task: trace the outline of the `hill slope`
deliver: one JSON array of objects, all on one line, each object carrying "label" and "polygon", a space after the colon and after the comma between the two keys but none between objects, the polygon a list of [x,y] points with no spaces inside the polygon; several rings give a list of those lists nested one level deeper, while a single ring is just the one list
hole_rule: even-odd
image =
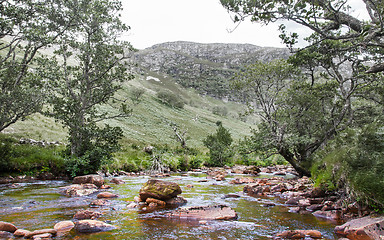
[{"label": "hill slope", "polygon": [[[258,60],[263,61],[268,61],[278,58],[286,58],[289,54],[288,49],[264,48],[247,44],[203,44],[187,42],[173,42],[159,44],[134,54],[132,59],[137,65],[135,79],[124,84],[123,88],[118,94],[118,98],[129,98],[132,88],[140,88],[145,90],[141,103],[136,105],[132,103],[133,113],[130,118],[108,121],[109,124],[122,127],[125,137],[125,142],[133,142],[145,144],[177,145],[170,123],[177,124],[182,131],[187,131],[188,138],[187,145],[195,147],[202,147],[202,139],[216,130],[216,121],[222,121],[224,126],[230,130],[234,138],[238,139],[249,133],[251,127],[256,123],[257,119],[249,117],[246,122],[240,115],[245,111],[245,106],[231,101],[223,101],[218,99],[231,99],[229,88],[229,82],[234,72],[243,65],[252,63]],[[66,141],[66,131],[52,119],[47,118],[39,114],[35,114],[24,121],[15,124],[6,131],[21,137],[28,137],[40,140],[57,141]],[[173,108],[160,102],[157,97],[157,93],[165,90],[171,92],[186,103],[183,109]],[[111,112],[118,111],[112,106],[102,106],[99,110]]]}]

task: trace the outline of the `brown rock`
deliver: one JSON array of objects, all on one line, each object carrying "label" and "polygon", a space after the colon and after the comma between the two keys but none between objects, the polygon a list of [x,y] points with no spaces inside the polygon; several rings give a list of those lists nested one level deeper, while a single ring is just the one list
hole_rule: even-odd
[{"label": "brown rock", "polygon": [[306,208],[307,210],[312,212],[320,210],[324,207],[322,204],[315,204],[311,205]]},{"label": "brown rock", "polygon": [[46,233],[42,234],[34,235],[32,238],[35,240],[50,239],[51,239],[53,235],[49,233]]},{"label": "brown rock", "polygon": [[101,187],[104,183],[104,178],[102,176],[94,174],[95,175],[91,175],[79,176],[74,178],[73,181],[74,184],[84,184],[88,183],[96,185],[97,187]]},{"label": "brown rock", "polygon": [[285,239],[303,239],[307,236],[312,238],[314,239],[318,239],[322,238],[322,234],[319,231],[315,230],[289,230],[278,234],[275,236]]},{"label": "brown rock", "polygon": [[93,184],[72,184],[72,185],[60,188],[60,193],[69,197],[87,196],[98,191],[97,186]]},{"label": "brown rock", "polygon": [[240,198],[241,196],[237,194],[227,194],[226,195],[225,194],[223,198],[225,199],[228,198]]},{"label": "brown rock", "polygon": [[28,234],[32,232],[31,231],[22,229],[17,229],[13,234],[15,235],[13,236],[19,237],[23,237]]},{"label": "brown rock", "polygon": [[125,184],[125,181],[120,179],[114,178],[112,178],[111,181],[112,183],[119,184]]},{"label": "brown rock", "polygon": [[0,231],[0,239],[12,239],[13,235],[11,232],[5,231]]},{"label": "brown rock", "polygon": [[54,225],[54,229],[58,232],[61,231],[59,232],[70,231],[73,227],[74,229],[74,223],[71,221],[63,221],[59,222]]},{"label": "brown rock", "polygon": [[171,182],[152,179],[149,179],[143,186],[140,190],[139,194],[142,201],[144,201],[148,198],[152,198],[159,199],[164,201],[168,200],[177,196],[177,195],[182,193],[180,186],[176,183]]},{"label": "brown rock", "polygon": [[335,233],[349,239],[359,240],[363,240],[380,239],[380,236],[384,236],[384,217],[379,217],[375,218],[367,216],[367,217],[360,218],[352,220],[340,226],[335,227]]},{"label": "brown rock", "polygon": [[81,220],[75,223],[75,228],[78,232],[85,233],[101,232],[113,230],[118,228],[117,227],[113,225],[105,223],[101,221],[93,220]]},{"label": "brown rock", "polygon": [[314,187],[316,188],[313,188],[310,194],[311,197],[314,198],[318,198],[325,197],[326,193],[324,189],[323,191],[323,189],[319,187]]},{"label": "brown rock", "polygon": [[36,235],[39,235],[48,233],[54,235],[58,234],[56,233],[58,232],[54,229],[43,229],[39,230],[36,230],[25,235],[24,237],[26,238],[30,238]]},{"label": "brown rock", "polygon": [[73,217],[75,219],[81,220],[86,219],[91,219],[93,220],[99,218],[102,214],[102,213],[90,210],[80,210],[82,211],[78,211]]},{"label": "brown rock", "polygon": [[300,196],[298,197],[293,197],[289,199],[285,202],[285,204],[293,206],[297,206],[298,205],[300,200],[304,199],[304,198]]},{"label": "brown rock", "polygon": [[257,182],[252,178],[248,177],[243,177],[239,178],[235,178],[235,179],[230,181],[230,184],[246,184],[253,183]]},{"label": "brown rock", "polygon": [[148,204],[154,203],[158,205],[156,206],[164,206],[166,205],[166,201],[165,203],[164,201],[152,198],[147,198],[146,201],[147,205]]},{"label": "brown rock", "polygon": [[127,208],[136,208],[137,207],[137,203],[133,202],[129,204],[128,203]]},{"label": "brown rock", "polygon": [[112,187],[109,185],[103,185],[99,188],[102,189],[109,189]]},{"label": "brown rock", "polygon": [[265,185],[260,185],[257,183],[253,184],[249,184],[245,186],[244,185],[243,192],[246,193],[247,193],[252,196],[263,196],[270,192],[271,190],[269,186]]},{"label": "brown rock", "polygon": [[276,185],[272,187],[271,187],[270,191],[274,193],[275,192],[283,192],[287,191],[287,189],[285,185],[283,184],[280,184]]},{"label": "brown rock", "polygon": [[95,200],[90,203],[90,207],[93,208],[95,208],[103,206],[110,205],[110,202],[108,200],[104,199],[97,199]]},{"label": "brown rock", "polygon": [[339,220],[341,216],[341,212],[337,210],[325,211],[321,211],[322,210],[318,211],[315,211],[313,214],[314,216],[324,218],[335,220]]},{"label": "brown rock", "polygon": [[187,203],[187,200],[182,197],[177,197],[170,199],[166,201],[166,204],[172,206],[179,206],[183,205]]},{"label": "brown rock", "polygon": [[98,194],[97,197],[97,198],[101,199],[99,198],[117,198],[118,196],[119,195],[108,192],[102,192]]},{"label": "brown rock", "polygon": [[0,231],[4,231],[13,233],[13,231],[14,233],[17,229],[18,228],[11,223],[0,221]]},{"label": "brown rock", "polygon": [[307,199],[300,199],[298,203],[298,206],[303,207],[307,207],[311,205],[309,200]]},{"label": "brown rock", "polygon": [[255,166],[248,166],[243,172],[243,174],[248,174],[257,175],[261,172],[260,168],[259,168]]},{"label": "brown rock", "polygon": [[237,214],[234,210],[227,206],[223,205],[216,205],[212,206],[203,206],[197,207],[181,208],[177,210],[166,215],[167,217],[171,218],[175,218],[183,220],[230,220],[237,219]]},{"label": "brown rock", "polygon": [[321,239],[322,237],[322,236],[321,232],[320,232],[316,230],[301,230],[305,235],[310,237],[314,239]]},{"label": "brown rock", "polygon": [[276,235],[278,237],[285,239],[303,239],[305,238],[305,234],[299,231],[295,230],[287,230],[289,231],[285,231]]},{"label": "brown rock", "polygon": [[144,202],[139,198],[141,197],[135,196],[134,199],[134,201],[138,203],[139,202]]}]

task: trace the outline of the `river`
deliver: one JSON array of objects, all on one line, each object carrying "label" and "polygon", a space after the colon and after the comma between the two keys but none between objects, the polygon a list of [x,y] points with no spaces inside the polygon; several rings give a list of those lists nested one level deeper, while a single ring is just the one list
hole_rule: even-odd
[{"label": "river", "polygon": [[[113,188],[108,191],[118,194],[119,198],[110,200],[112,204],[103,208],[93,209],[104,214],[98,220],[105,221],[120,228],[109,232],[89,234],[80,234],[74,230],[63,236],[58,236],[54,239],[75,239],[79,240],[88,239],[270,239],[277,233],[286,230],[304,229],[320,231],[325,239],[337,239],[333,233],[336,223],[325,219],[317,218],[310,214],[291,213],[280,198],[257,198],[246,195],[242,191],[244,185],[229,184],[229,180],[239,175],[228,175],[225,181],[208,180],[206,183],[199,180],[206,179],[206,174],[190,172],[187,176],[178,174],[162,179],[178,183],[184,192],[180,195],[189,201],[185,206],[201,206],[217,204],[224,204],[229,206],[237,212],[239,218],[235,221],[190,222],[172,220],[158,217],[159,213],[171,210],[165,209],[150,213],[142,213],[135,209],[130,209],[126,206],[137,196],[141,187],[149,178],[145,177],[118,177],[127,183],[119,185],[110,184]],[[74,197],[70,198],[59,194],[59,188],[71,184],[65,181],[37,181],[29,183],[9,184],[0,185],[0,220],[12,223],[19,228],[30,230],[36,230],[46,228],[52,228],[58,221],[72,220],[74,214],[80,210],[89,209],[89,203],[96,198],[96,194],[84,197]],[[238,194],[239,198],[225,198],[225,194]],[[272,175],[262,175],[257,177],[269,177]],[[193,184],[192,188],[185,186]]]}]

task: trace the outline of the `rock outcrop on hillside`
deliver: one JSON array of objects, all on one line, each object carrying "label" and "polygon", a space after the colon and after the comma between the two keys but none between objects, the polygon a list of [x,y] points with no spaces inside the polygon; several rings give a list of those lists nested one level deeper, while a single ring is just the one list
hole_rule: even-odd
[{"label": "rock outcrop on hillside", "polygon": [[139,68],[138,71],[144,75],[149,75],[155,73],[161,76],[173,78],[178,83],[185,87],[191,87],[197,89],[200,93],[219,98],[227,98],[231,99],[236,98],[229,90],[229,82],[233,76],[237,69],[241,68],[242,66],[251,64],[257,61],[270,61],[276,59],[286,59],[290,54],[288,49],[279,48],[261,47],[249,44],[225,44],[221,43],[207,44],[188,42],[182,42],[171,42],[158,44],[146,49],[137,52],[133,57]]}]

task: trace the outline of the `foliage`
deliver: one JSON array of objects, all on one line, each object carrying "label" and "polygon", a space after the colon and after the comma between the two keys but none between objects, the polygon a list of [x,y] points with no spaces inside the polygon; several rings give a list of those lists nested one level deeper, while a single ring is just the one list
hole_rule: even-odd
[{"label": "foliage", "polygon": [[0,31],[0,131],[20,120],[24,120],[26,116],[41,110],[50,89],[48,83],[41,73],[45,71],[45,61],[42,57],[38,55],[38,51],[52,44],[56,38],[60,36],[68,29],[71,24],[71,18],[74,13],[69,10],[65,6],[73,1],[53,0],[46,1],[38,0],[31,1],[25,0],[18,1],[1,1],[0,6],[1,10]]},{"label": "foliage", "polygon": [[162,90],[157,93],[157,98],[163,103],[175,108],[183,108],[185,104],[183,100],[178,96],[172,92],[171,91],[163,90]]},{"label": "foliage", "polygon": [[87,140],[83,140],[81,147],[82,147],[80,155],[71,155],[72,147],[70,144],[64,152],[64,156],[66,156],[66,169],[69,174],[73,177],[79,175],[83,175],[93,173],[100,169],[101,166],[110,162],[111,162],[113,156],[113,152],[119,151],[120,147],[119,140],[123,135],[121,128],[106,126],[102,129],[97,127],[93,129],[88,128],[81,131],[88,131],[86,132],[82,132],[82,136],[86,136]]},{"label": "foliage", "polygon": [[[357,10],[364,11],[369,18],[363,19],[364,14],[360,14],[356,17],[352,14],[355,9],[349,5],[350,3],[343,0],[321,0],[317,1],[305,0],[282,1],[278,0],[267,0],[263,1],[245,0],[221,0],[222,5],[235,15],[234,21],[242,21],[249,17],[251,21],[262,22],[266,24],[280,20],[287,20],[298,24],[310,30],[314,33],[309,39],[310,45],[315,45],[324,41],[336,43],[348,43],[349,47],[341,51],[360,54],[360,59],[354,62],[369,61],[376,63],[366,72],[371,73],[379,72],[384,70],[384,65],[382,59],[384,49],[383,38],[383,28],[384,4],[381,0],[363,1],[365,6]],[[286,26],[281,25],[280,30],[282,31],[281,38],[288,46],[292,47],[297,41],[299,37],[297,33],[286,33]]]},{"label": "foliage", "polygon": [[237,75],[233,84],[237,91],[241,93],[247,101],[249,106],[249,112],[252,112],[260,116],[262,121],[258,126],[258,130],[253,132],[254,135],[245,140],[249,142],[248,146],[241,144],[245,148],[241,152],[255,152],[269,156],[275,154],[279,154],[285,158],[301,175],[310,175],[311,159],[312,154],[325,142],[332,137],[335,125],[335,120],[341,110],[338,95],[336,82],[331,79],[327,81],[310,82],[305,79],[297,68],[283,60],[277,60],[269,63],[258,63],[248,66]]},{"label": "foliage", "polygon": [[[110,100],[121,87],[121,83],[132,78],[131,74],[127,73],[127,64],[123,61],[126,57],[126,51],[133,50],[129,44],[118,40],[121,33],[129,29],[123,24],[116,13],[122,9],[120,1],[85,0],[74,3],[72,7],[78,9],[79,13],[73,21],[77,23],[64,36],[59,39],[59,48],[55,51],[56,57],[60,56],[64,59],[59,65],[58,60],[54,59],[50,62],[58,67],[51,69],[58,74],[59,79],[55,83],[56,92],[50,100],[53,108],[48,114],[54,117],[65,125],[69,130],[69,144],[66,153],[68,157],[68,170],[73,175],[94,172],[107,160],[112,157],[112,152],[117,150],[117,142],[122,136],[122,131],[119,127],[101,126],[100,122],[109,119],[129,116],[130,111],[123,102],[120,107],[120,112],[112,114],[100,111],[100,104],[111,104]],[[73,59],[79,64],[72,64]],[[114,102],[119,101],[115,97]]]},{"label": "foliage", "polygon": [[132,87],[132,89],[130,91],[130,98],[132,102],[136,105],[140,103],[142,99],[143,94],[147,91],[143,88]]},{"label": "foliage", "polygon": [[213,106],[212,113],[220,116],[227,116],[228,114],[228,109],[224,106],[215,106],[214,108]]},{"label": "foliage", "polygon": [[31,145],[27,145],[17,144],[16,139],[4,135],[0,135],[0,173],[15,173],[19,174],[32,173],[36,173],[44,170],[48,170],[52,173],[56,175],[60,175],[64,174],[63,168],[64,164],[64,159],[60,155],[61,147],[52,146],[48,147],[44,147]]},{"label": "foliage", "polygon": [[209,149],[210,161],[206,165],[213,166],[217,166],[221,167],[229,163],[229,161],[233,155],[233,150],[232,152],[231,145],[233,140],[229,131],[229,130],[223,127],[221,122],[216,122],[218,127],[215,134],[211,134],[206,137],[203,141],[204,145]]},{"label": "foliage", "polygon": [[325,150],[318,154],[316,163],[312,171],[316,180],[316,184],[331,189],[341,188],[346,189],[349,196],[362,202],[372,206],[384,207],[384,194],[381,190],[384,183],[384,166],[382,160],[384,156],[384,135],[382,123],[377,122],[368,125],[361,130],[353,129],[346,131],[327,146]]}]

